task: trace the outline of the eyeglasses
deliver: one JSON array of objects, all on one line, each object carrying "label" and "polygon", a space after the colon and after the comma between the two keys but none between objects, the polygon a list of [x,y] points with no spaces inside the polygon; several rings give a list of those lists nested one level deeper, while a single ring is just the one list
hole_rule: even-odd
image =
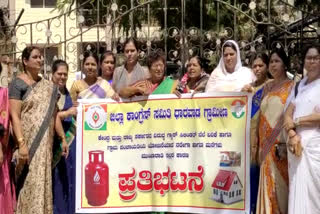
[{"label": "eyeglasses", "polygon": [[305,60],[306,58],[306,61],[312,62],[311,61],[319,62],[320,60],[320,55],[315,55],[317,56],[306,56]]},{"label": "eyeglasses", "polygon": [[151,68],[152,67],[154,69],[159,68],[157,67],[163,68],[164,66],[164,64],[163,63],[159,63],[157,64],[152,64]]}]

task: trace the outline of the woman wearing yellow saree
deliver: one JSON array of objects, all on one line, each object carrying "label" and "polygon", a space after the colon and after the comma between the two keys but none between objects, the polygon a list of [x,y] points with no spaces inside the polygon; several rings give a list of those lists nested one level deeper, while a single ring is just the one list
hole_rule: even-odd
[{"label": "woman wearing yellow saree", "polygon": [[283,114],[287,98],[293,85],[293,81],[289,80],[286,75],[286,70],[289,64],[289,60],[285,52],[281,49],[272,52],[270,56],[269,67],[269,71],[274,79],[267,83],[264,87],[263,97],[260,108],[261,110],[259,125],[259,151],[260,169],[259,188],[256,214],[286,214],[288,205],[288,163],[286,153],[286,146],[285,141],[282,136]]},{"label": "woman wearing yellow saree", "polygon": [[73,84],[70,90],[70,94],[73,102],[77,102],[77,99],[100,98],[111,98],[115,100],[119,100],[119,97],[117,93],[115,93],[110,84],[104,79],[98,76],[98,57],[94,54],[88,51],[85,55],[83,62],[83,70],[86,77],[80,80],[76,80]]}]

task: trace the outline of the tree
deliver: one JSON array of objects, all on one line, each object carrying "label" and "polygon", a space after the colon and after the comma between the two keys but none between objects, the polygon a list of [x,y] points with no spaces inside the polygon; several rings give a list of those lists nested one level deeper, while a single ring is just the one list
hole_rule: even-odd
[{"label": "tree", "polygon": [[0,8],[0,39],[2,39],[7,35],[9,35],[9,19],[8,15],[9,13],[8,8],[6,8],[2,7],[4,8]]},{"label": "tree", "polygon": [[319,7],[320,5],[320,1],[318,0],[295,0],[294,3],[295,6],[302,7],[300,6],[305,7],[306,5],[309,9],[310,10],[316,9],[315,8],[315,6]]}]

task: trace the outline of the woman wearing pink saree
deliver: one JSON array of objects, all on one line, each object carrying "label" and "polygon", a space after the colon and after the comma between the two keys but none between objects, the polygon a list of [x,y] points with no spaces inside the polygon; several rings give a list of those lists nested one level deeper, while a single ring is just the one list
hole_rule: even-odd
[{"label": "woman wearing pink saree", "polygon": [[[12,180],[9,173],[9,167],[11,162],[12,154],[12,149],[8,141],[9,117],[9,110],[8,89],[6,88],[0,88],[0,214],[14,214],[15,198],[15,191]],[[1,63],[0,65],[0,71],[1,69]]]}]

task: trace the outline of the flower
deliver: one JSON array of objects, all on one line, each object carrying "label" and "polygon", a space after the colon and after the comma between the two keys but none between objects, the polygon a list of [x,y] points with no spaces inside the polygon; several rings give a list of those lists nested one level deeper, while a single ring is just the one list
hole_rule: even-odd
[{"label": "flower", "polygon": [[116,11],[118,9],[118,5],[115,3],[114,2],[111,6],[111,10],[114,11]]},{"label": "flower", "polygon": [[251,1],[249,5],[249,8],[252,10],[256,9],[256,3],[253,1]]},{"label": "flower", "polygon": [[288,22],[290,18],[288,14],[284,14],[282,17],[282,19],[285,21],[283,22]]}]

